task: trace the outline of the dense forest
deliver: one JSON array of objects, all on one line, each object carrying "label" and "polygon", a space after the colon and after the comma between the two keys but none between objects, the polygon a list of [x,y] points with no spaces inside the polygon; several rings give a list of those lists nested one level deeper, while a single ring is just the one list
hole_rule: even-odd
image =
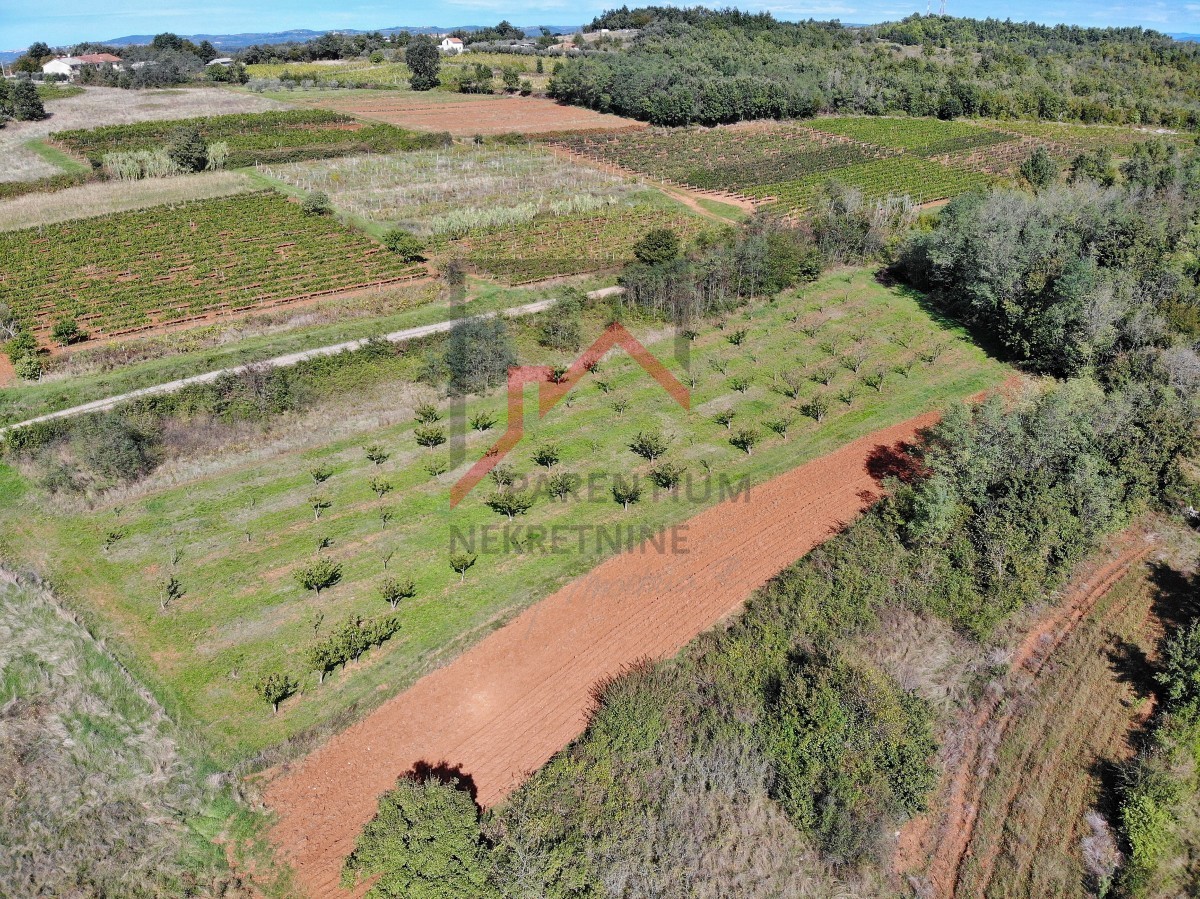
[{"label": "dense forest", "polygon": [[551,83],[552,94],[562,100],[663,125],[710,124],[757,118],[809,116],[820,112],[1035,118],[1103,123],[1139,123],[1181,127],[1200,126],[1200,46],[1176,42],[1164,35],[1138,28],[1097,29],[917,15],[899,22],[864,28],[845,27],[836,22],[779,22],[768,14],[655,7],[631,10],[625,7],[597,17],[587,29],[639,27],[643,29],[626,51],[590,52],[564,62]]}]

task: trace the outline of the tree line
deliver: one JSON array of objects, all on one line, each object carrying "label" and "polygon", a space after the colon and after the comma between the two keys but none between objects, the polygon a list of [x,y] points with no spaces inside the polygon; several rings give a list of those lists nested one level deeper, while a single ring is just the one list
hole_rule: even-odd
[{"label": "tree line", "polygon": [[898,23],[855,29],[835,22],[780,22],[767,15],[724,10],[623,7],[596,18],[588,29],[634,27],[643,29],[626,51],[589,51],[564,62],[549,86],[553,96],[565,101],[662,125],[715,124],[747,119],[809,116],[822,112],[954,117],[963,115],[1117,123],[1142,123],[1194,128],[1200,125],[1200,101],[1188,86],[1200,75],[1200,48],[1142,29],[1086,29],[914,15]]}]

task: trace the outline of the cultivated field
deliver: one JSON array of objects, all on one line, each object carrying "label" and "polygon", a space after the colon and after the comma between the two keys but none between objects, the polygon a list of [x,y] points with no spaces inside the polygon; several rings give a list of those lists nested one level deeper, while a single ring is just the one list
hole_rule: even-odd
[{"label": "cultivated field", "polygon": [[88,87],[82,95],[47,102],[46,108],[50,118],[40,121],[8,123],[0,132],[0,181],[31,180],[58,174],[61,169],[25,145],[32,140],[43,140],[52,132],[155,120],[175,119],[285,109],[286,105],[263,97],[211,88],[194,88],[132,91],[113,88]]},{"label": "cultivated field", "polygon": [[272,192],[261,192],[84,219],[0,234],[0,254],[7,262],[0,274],[0,303],[5,303],[36,332],[43,335],[57,320],[74,317],[87,332],[103,336],[309,296],[322,292],[413,278],[423,273],[423,266],[405,263],[380,246],[330,220],[302,214],[299,206]]},{"label": "cultivated field", "polygon": [[[462,579],[449,565],[451,526],[463,533],[506,520],[485,505],[492,491],[481,486],[451,513],[447,493],[455,477],[483,453],[503,428],[505,401],[498,393],[470,401],[465,413],[491,412],[496,426],[466,437],[467,463],[452,468],[445,445],[433,451],[418,446],[407,412],[424,393],[403,379],[394,385],[386,425],[354,425],[353,397],[294,423],[304,440],[243,452],[227,441],[214,458],[167,466],[143,484],[94,503],[52,500],[12,468],[0,468],[0,551],[44,570],[184,718],[197,723],[218,759],[227,764],[346,712],[375,705],[471,644],[503,619],[590,568],[618,547],[589,539],[563,553],[484,552]],[[682,520],[717,501],[717,477],[760,481],[865,434],[999,382],[1005,370],[952,330],[935,323],[906,292],[879,286],[867,271],[829,277],[796,295],[754,305],[697,331],[689,378],[670,357],[672,343],[654,322],[635,327],[693,387],[691,413],[685,413],[623,355],[607,361],[529,435],[510,460],[522,477],[559,473],[597,479],[588,501],[552,501],[543,487],[519,525],[656,528]],[[413,578],[416,594],[397,609],[400,631],[390,640],[321,684],[305,658],[308,648],[352,617],[390,613],[377,588],[385,575]],[[670,440],[669,457],[687,469],[697,486],[673,493],[647,487],[641,501],[624,510],[608,491],[614,475],[649,471],[626,446],[639,431],[660,428]],[[301,679],[303,694],[285,703],[276,717],[254,694],[253,684],[264,672],[282,669]],[[340,564],[340,582],[317,596],[297,585],[296,571],[319,557]],[[537,346],[538,323],[518,325],[521,359],[555,365],[571,357]],[[427,355],[418,349],[388,364],[404,379],[419,372]],[[544,470],[530,460],[536,448],[556,444],[560,461]],[[599,333],[607,318],[601,308],[584,318],[584,341]],[[450,405],[440,404],[446,437],[465,427]],[[730,442],[748,428],[760,434],[751,456]],[[181,594],[164,600],[162,581],[177,577]],[[375,465],[363,450],[377,444],[387,455]],[[326,480],[316,485],[309,470],[328,468]],[[818,415],[811,400],[819,394],[826,404]],[[728,426],[713,419],[731,410]],[[313,495],[329,502],[314,510]]]},{"label": "cultivated field", "polygon": [[465,236],[471,230],[492,225],[528,224],[539,214],[563,214],[605,206],[626,196],[631,191],[623,179],[556,158],[540,146],[455,145],[449,148],[388,155],[357,156],[265,168],[264,173],[302,191],[324,191],[338,209],[379,224],[398,225],[423,235]]},{"label": "cultivated field", "polygon": [[107,153],[158,149],[166,145],[179,126],[195,126],[206,143],[225,142],[229,149],[227,168],[368,152],[381,153],[441,145],[446,139],[426,134],[417,134],[383,124],[367,125],[351,117],[325,110],[288,110],[282,111],[117,125],[96,128],[54,132],[50,137],[59,145],[99,166]]},{"label": "cultivated field", "polygon": [[905,194],[917,203],[937,201],[1008,176],[1040,145],[1061,160],[1081,149],[1104,145],[1126,154],[1134,143],[1151,139],[1155,135],[1130,129],[1059,125],[1052,123],[982,123],[913,118],[856,117],[822,117],[800,122],[767,123],[757,122],[711,128],[657,128],[644,131],[555,136],[552,144],[622,169],[698,189],[727,191],[744,195],[779,211],[794,212],[810,209],[821,186],[830,179],[858,189],[870,200]]},{"label": "cultivated field", "polygon": [[407,128],[430,131],[447,131],[458,137],[515,133],[536,135],[567,131],[642,129],[644,124],[630,119],[557,103],[547,98],[500,95],[473,95],[433,91],[359,97],[352,95],[327,95],[319,99],[304,101],[314,105]]},{"label": "cultivated field", "polygon": [[868,461],[878,450],[913,441],[919,429],[933,424],[937,415],[929,414],[866,436],[693,517],[669,534],[661,545],[648,543],[612,558],[533,607],[450,664],[433,673],[330,741],[267,787],[265,800],[280,819],[271,834],[311,896],[333,896],[343,861],[360,829],[376,810],[377,797],[423,760],[444,760],[469,772],[481,805],[496,805],[583,731],[594,703],[594,689],[644,660],[674,655],[696,636],[739,608],[751,593],[861,512],[881,489]]},{"label": "cultivated field", "polygon": [[164,205],[173,205],[194,200],[212,199],[254,190],[254,184],[247,176],[236,172],[211,172],[160,179],[147,179],[136,182],[98,182],[80,185],[51,193],[36,193],[0,202],[0,231],[10,231]]}]

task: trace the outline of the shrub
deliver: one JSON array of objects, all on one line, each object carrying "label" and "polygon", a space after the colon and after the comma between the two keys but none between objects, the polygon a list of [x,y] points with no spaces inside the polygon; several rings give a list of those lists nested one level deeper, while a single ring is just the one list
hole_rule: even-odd
[{"label": "shrub", "polygon": [[368,484],[369,489],[376,495],[377,499],[381,499],[393,490],[393,486],[390,481],[381,477],[376,476],[371,478]]},{"label": "shrub", "polygon": [[431,424],[440,420],[442,416],[436,406],[431,403],[423,402],[416,407],[414,414],[416,421],[422,424]]},{"label": "shrub", "polygon": [[87,338],[86,332],[82,331],[74,319],[61,319],[52,325],[51,336],[54,342],[64,347]]},{"label": "shrub", "polygon": [[332,466],[325,464],[319,464],[308,469],[310,476],[315,483],[319,484],[324,482],[332,476],[333,472]]},{"label": "shrub", "polygon": [[375,465],[382,465],[390,456],[379,444],[370,444],[363,447],[364,453],[367,459]]},{"label": "shrub", "polygon": [[538,447],[532,457],[532,460],[538,465],[550,469],[560,461],[560,451],[557,445],[553,443],[547,443]]},{"label": "shrub", "polygon": [[714,422],[723,426],[728,430],[731,426],[731,424],[735,417],[735,412],[731,409],[719,411],[713,418]]},{"label": "shrub", "polygon": [[324,216],[332,213],[332,205],[328,197],[325,193],[318,191],[312,191],[305,195],[301,203],[301,209],[304,214],[312,216]]},{"label": "shrub", "polygon": [[385,233],[382,242],[387,249],[398,256],[403,262],[416,262],[424,260],[424,244],[422,240],[407,230],[400,228],[394,228]]},{"label": "shrub", "polygon": [[565,472],[559,472],[550,476],[547,480],[547,491],[550,496],[560,499],[564,499],[576,490],[580,482],[579,476]]},{"label": "shrub", "polygon": [[487,411],[481,410],[473,415],[470,420],[470,425],[474,430],[482,432],[490,429],[495,425],[497,420],[495,415]]},{"label": "shrub", "polygon": [[498,487],[510,487],[516,482],[517,474],[510,465],[502,463],[494,467],[491,471],[489,476]]},{"label": "shrub", "polygon": [[433,899],[480,899],[497,895],[488,884],[489,865],[477,807],[469,794],[460,788],[456,778],[445,784],[431,777],[420,781],[401,777],[394,789],[380,797],[377,815],[366,825],[344,864],[341,881],[343,888],[352,888],[365,878],[378,878],[369,895],[378,899],[406,897]]}]

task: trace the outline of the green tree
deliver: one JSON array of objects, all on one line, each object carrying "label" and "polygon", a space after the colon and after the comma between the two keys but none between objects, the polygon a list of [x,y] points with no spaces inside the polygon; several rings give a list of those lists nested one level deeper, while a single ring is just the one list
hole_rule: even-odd
[{"label": "green tree", "polygon": [[533,498],[529,493],[522,491],[516,491],[509,489],[500,489],[485,501],[488,507],[500,514],[506,515],[510,522],[517,515],[526,513],[533,505]]},{"label": "green tree", "polygon": [[551,468],[560,461],[560,450],[556,443],[547,443],[539,446],[533,454],[532,459],[536,464],[547,469]]},{"label": "green tree", "polygon": [[456,394],[480,393],[505,382],[509,369],[517,364],[517,356],[505,323],[498,317],[489,318],[473,317],[456,323],[449,337],[445,360],[450,373],[450,391]]},{"label": "green tree", "polygon": [[423,424],[431,424],[440,420],[442,416],[441,413],[434,404],[427,402],[423,402],[416,407],[414,411],[414,417],[417,422]]},{"label": "green tree", "polygon": [[1168,637],[1164,647],[1162,660],[1159,665],[1159,670],[1155,676],[1162,689],[1162,696],[1169,710],[1197,703],[1200,699],[1200,619],[1195,619],[1188,626],[1178,629]]},{"label": "green tree", "polygon": [[638,261],[646,265],[660,265],[671,261],[678,257],[681,246],[679,237],[673,230],[664,228],[650,230],[634,245],[633,252]]},{"label": "green tree", "polygon": [[278,712],[279,704],[285,699],[295,693],[299,685],[297,681],[286,674],[278,672],[273,672],[258,681],[255,685],[256,692],[267,702],[271,704],[274,715]]},{"label": "green tree", "polygon": [[396,609],[401,601],[412,598],[416,595],[416,589],[415,582],[410,578],[398,579],[388,578],[380,582],[379,591],[382,598],[390,603],[392,610]]},{"label": "green tree", "polygon": [[440,53],[432,38],[427,35],[416,35],[408,44],[405,51],[405,62],[411,71],[410,84],[413,90],[424,91],[436,88],[439,83]]},{"label": "green tree", "polygon": [[319,597],[321,591],[335,585],[342,579],[342,566],[327,558],[320,558],[296,570],[295,577],[297,584],[306,590],[312,590]]},{"label": "green tree", "polygon": [[629,449],[637,455],[644,458],[652,463],[659,457],[666,453],[669,446],[669,440],[659,431],[639,431],[628,445]]},{"label": "green tree", "polygon": [[18,77],[11,85],[9,89],[11,109],[13,117],[19,121],[34,121],[46,118],[46,113],[42,102],[32,81],[25,77]]},{"label": "green tree", "polygon": [[383,236],[383,244],[390,251],[395,254],[404,262],[415,262],[424,260],[424,242],[414,234],[402,228],[392,228]]},{"label": "green tree", "polygon": [[419,446],[427,448],[431,451],[446,442],[446,434],[443,428],[435,426],[421,426],[414,429],[414,438]]},{"label": "green tree", "polygon": [[395,789],[381,796],[377,816],[365,826],[344,866],[341,885],[349,889],[365,878],[379,877],[367,895],[373,899],[488,899],[499,894],[489,885],[487,852],[477,807],[469,794],[458,788],[457,778],[446,784],[432,778],[418,780],[401,778]]},{"label": "green tree", "polygon": [[635,477],[627,481],[622,478],[618,478],[611,489],[614,500],[627,510],[631,505],[640,501],[642,493],[642,487]]},{"label": "green tree", "polygon": [[1055,183],[1058,179],[1060,173],[1058,164],[1043,146],[1038,146],[1033,152],[1020,166],[1020,176],[1036,190],[1041,190]]},{"label": "green tree", "polygon": [[167,153],[171,160],[184,172],[197,172],[205,170],[208,163],[208,152],[207,145],[198,128],[191,126],[184,126],[173,130],[168,139]]},{"label": "green tree", "polygon": [[735,447],[742,450],[748,455],[752,454],[753,448],[760,441],[761,436],[758,430],[754,428],[746,428],[739,431],[730,437],[730,443]]},{"label": "green tree", "polygon": [[325,193],[318,191],[312,191],[305,195],[301,203],[301,209],[304,214],[312,216],[322,216],[330,214],[332,210],[332,206],[328,197]]},{"label": "green tree", "polygon": [[460,582],[465,582],[465,574],[475,564],[477,557],[471,553],[455,553],[450,556],[449,563],[451,567],[455,572],[460,574]]},{"label": "green tree", "polygon": [[74,318],[57,320],[53,325],[51,331],[51,337],[59,346],[65,346],[87,339],[87,333],[82,331]]}]

